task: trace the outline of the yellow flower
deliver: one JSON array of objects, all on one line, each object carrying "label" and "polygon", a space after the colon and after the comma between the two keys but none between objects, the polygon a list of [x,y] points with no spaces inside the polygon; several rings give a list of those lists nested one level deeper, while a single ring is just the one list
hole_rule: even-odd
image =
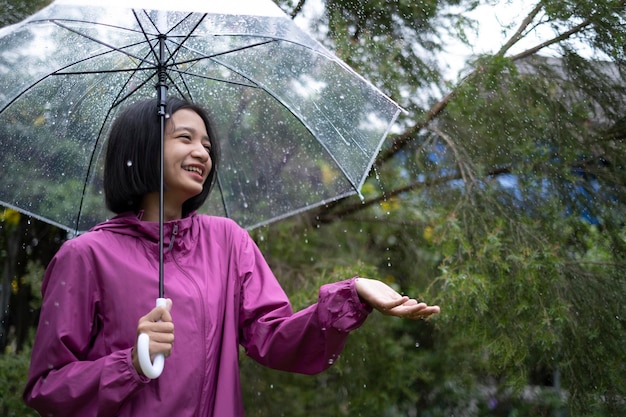
[{"label": "yellow flower", "polygon": [[433,234],[434,230],[433,227],[429,226],[428,226],[424,228],[423,233],[423,237],[427,242],[432,243],[433,241]]},{"label": "yellow flower", "polygon": [[380,203],[380,207],[386,212],[388,213],[392,212],[400,206],[400,204],[398,200],[394,198],[390,198],[385,200]]},{"label": "yellow flower", "polygon": [[0,221],[5,222],[9,225],[13,226],[18,224],[20,220],[21,214],[17,211],[9,208],[5,208],[3,213],[1,214],[0,215]]},{"label": "yellow flower", "polygon": [[45,116],[41,115],[35,119],[33,123],[35,126],[39,127],[45,124],[46,120]]},{"label": "yellow flower", "polygon": [[322,164],[320,168],[322,176],[322,180],[324,184],[329,184],[333,182],[337,176],[337,172],[330,165],[326,164]]}]

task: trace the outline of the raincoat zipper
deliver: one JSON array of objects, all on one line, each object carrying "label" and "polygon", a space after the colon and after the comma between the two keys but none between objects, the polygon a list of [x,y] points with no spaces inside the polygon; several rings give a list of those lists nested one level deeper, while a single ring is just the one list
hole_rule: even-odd
[{"label": "raincoat zipper", "polygon": [[176,223],[173,228],[168,249],[168,253],[172,251],[175,239],[178,232],[178,224]]}]

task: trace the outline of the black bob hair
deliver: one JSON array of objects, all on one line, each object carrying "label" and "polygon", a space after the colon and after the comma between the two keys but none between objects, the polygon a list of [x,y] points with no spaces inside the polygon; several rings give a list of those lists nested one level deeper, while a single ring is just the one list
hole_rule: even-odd
[{"label": "black bob hair", "polygon": [[[159,191],[160,120],[158,114],[157,98],[133,103],[121,113],[112,124],[108,139],[104,171],[104,189],[106,205],[108,209],[117,214],[130,211],[139,212],[143,197],[147,194]],[[182,109],[192,110],[200,116],[205,124],[211,145],[210,152],[212,167],[201,193],[185,201],[182,208],[183,217],[200,208],[207,198],[216,180],[216,174],[219,163],[219,145],[213,123],[205,110],[196,104],[174,97],[167,97],[166,115],[171,115]]]}]

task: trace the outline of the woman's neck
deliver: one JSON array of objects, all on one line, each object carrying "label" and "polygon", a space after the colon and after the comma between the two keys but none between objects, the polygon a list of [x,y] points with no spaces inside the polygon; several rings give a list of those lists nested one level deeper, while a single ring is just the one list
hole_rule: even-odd
[{"label": "woman's neck", "polygon": [[[141,208],[143,211],[142,221],[146,221],[159,222],[159,193],[152,193],[144,196],[142,201]],[[164,199],[164,221],[176,220],[182,218],[182,205],[168,203],[167,199]]]}]

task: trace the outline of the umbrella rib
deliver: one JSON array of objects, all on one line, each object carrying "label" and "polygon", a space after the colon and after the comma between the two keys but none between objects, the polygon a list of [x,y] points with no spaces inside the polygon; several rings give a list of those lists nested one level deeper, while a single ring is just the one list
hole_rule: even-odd
[{"label": "umbrella rib", "polygon": [[[200,61],[206,59],[210,59],[224,55],[230,54],[236,52],[243,51],[252,48],[265,45],[270,43],[277,42],[276,38],[267,40],[229,50],[208,55],[203,55],[202,57],[190,59],[184,61],[176,62],[176,64],[183,64],[195,62]],[[190,51],[200,54],[200,52],[181,43],[178,49],[182,47],[186,48]]]},{"label": "umbrella rib", "polygon": [[[118,93],[108,110],[103,122],[100,127],[100,129],[96,138],[96,146],[102,135],[106,120],[110,117],[111,111],[122,103],[134,93],[134,90],[140,89],[152,79],[154,75],[146,79],[137,87],[122,97],[122,92],[132,78],[132,74],[126,81],[123,88],[119,89]],[[94,163],[95,154],[92,153],[87,170],[85,181],[83,183],[83,192],[81,196],[81,200],[79,206],[79,210],[77,215],[75,228],[77,233],[79,231],[80,219],[82,215],[83,202],[87,191],[88,177]],[[135,68],[136,71],[141,69],[139,68]]]},{"label": "umbrella rib", "polygon": [[[186,70],[179,69],[173,66],[186,64],[197,63],[203,60],[210,59],[220,56],[240,51],[274,42],[277,41],[273,39],[230,50],[217,53],[210,55],[173,63],[168,68],[169,70],[181,74],[193,76],[200,78],[237,85],[254,88],[260,88],[256,83],[248,83],[223,79],[221,78],[213,77],[196,73]],[[201,53],[194,49],[180,43],[177,51],[182,47],[186,48],[190,51],[196,53]],[[220,64],[224,66],[221,62]]]},{"label": "umbrella rib", "polygon": [[171,71],[184,75],[187,75],[204,79],[235,85],[246,87],[255,88],[261,88],[255,84],[231,80],[199,74],[197,73],[179,69],[175,68],[171,68]]},{"label": "umbrella rib", "polygon": [[141,29],[140,33],[142,34],[148,45],[150,45],[150,50],[156,62],[159,62],[159,57],[150,40],[148,37],[148,34],[144,28],[139,18],[135,9],[132,9],[133,14],[137,23]]},{"label": "umbrella rib", "polygon": [[[120,52],[122,54],[150,64],[155,65],[154,63],[146,60],[136,55],[123,50],[122,48],[119,48],[97,39],[93,37],[79,31],[62,24],[55,20],[54,23],[59,26],[67,30],[76,34],[92,41],[96,43],[107,47],[114,51]],[[150,43],[149,38],[145,38],[149,45]],[[135,44],[130,46],[140,45],[140,43]]]},{"label": "umbrella rib", "polygon": [[[175,50],[170,52],[169,56],[165,62],[166,66],[168,62],[173,60],[185,43],[192,35],[200,25],[205,19],[208,13],[204,13],[197,21],[191,29],[187,31],[187,32],[181,42],[174,42],[177,46]],[[166,34],[167,35],[173,31],[192,15],[195,13],[189,13],[178,22],[177,24],[170,28]],[[157,31],[159,30],[152,19],[144,9],[143,11],[146,16],[152,25]],[[133,11],[136,17],[137,21],[143,31],[143,27],[139,21],[138,17],[134,10]]]},{"label": "umbrella rib", "polygon": [[[214,58],[214,61],[235,73],[255,84],[261,88],[270,96],[280,104],[296,118],[307,130],[313,137],[317,137],[310,126],[306,123],[275,93],[270,89],[261,85],[253,79],[224,62]],[[326,144],[319,142],[322,147],[339,168],[355,190],[358,192],[358,186],[344,168],[337,160],[333,154],[328,148]],[[334,129],[340,136],[345,143],[343,135],[335,129]],[[334,127],[334,124],[330,124]]]},{"label": "umbrella rib", "polygon": [[226,199],[224,195],[221,178],[221,177],[218,171],[216,178],[219,191],[220,199],[221,200],[224,211],[225,216],[229,218],[231,218],[230,213],[230,211],[226,202]]}]

